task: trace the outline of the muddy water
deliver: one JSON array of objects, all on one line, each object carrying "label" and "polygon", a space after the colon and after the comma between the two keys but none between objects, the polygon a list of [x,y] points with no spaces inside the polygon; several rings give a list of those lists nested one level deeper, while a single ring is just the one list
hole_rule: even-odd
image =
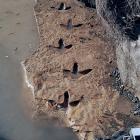
[{"label": "muddy water", "polygon": [[24,97],[21,93],[26,93],[23,90],[23,80],[21,67],[20,62],[34,50],[39,44],[36,26],[33,14],[33,6],[34,2],[31,0],[0,0],[0,140],[5,140],[1,138],[5,138],[7,140],[69,140],[67,139],[73,140],[75,139],[71,131],[66,129],[56,128],[47,125],[38,124],[40,125],[34,123],[28,118],[28,114],[25,113],[28,109],[26,105],[22,105],[26,103],[26,102],[20,100]]}]

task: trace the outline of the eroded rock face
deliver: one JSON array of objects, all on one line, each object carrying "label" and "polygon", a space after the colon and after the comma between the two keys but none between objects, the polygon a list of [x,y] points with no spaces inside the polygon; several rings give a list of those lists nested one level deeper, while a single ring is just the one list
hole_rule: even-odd
[{"label": "eroded rock face", "polygon": [[95,8],[96,7],[96,3],[95,0],[77,0],[80,1],[86,4],[84,5],[91,8]]},{"label": "eroded rock face", "polygon": [[134,41],[138,40],[138,36],[140,33],[140,26],[139,28],[140,20],[140,1],[138,0],[116,0],[118,1],[112,0],[107,0],[101,1],[103,0],[97,0],[97,10],[99,14],[107,23],[112,29],[112,27],[116,28],[112,30],[116,30],[120,36],[125,36],[125,38],[130,39],[128,40]]},{"label": "eroded rock face", "polygon": [[111,34],[115,41],[116,45],[117,62],[121,75],[122,81],[123,79],[124,84],[131,88],[135,89],[138,95],[140,91],[140,41],[140,36],[139,38],[140,32],[140,1],[138,0],[117,0],[119,1],[113,0],[97,0],[97,9],[98,13],[102,19],[103,23],[108,29],[109,33]]}]

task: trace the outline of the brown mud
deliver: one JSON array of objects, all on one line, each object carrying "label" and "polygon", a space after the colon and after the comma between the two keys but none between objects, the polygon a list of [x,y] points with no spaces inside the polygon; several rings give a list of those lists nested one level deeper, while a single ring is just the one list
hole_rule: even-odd
[{"label": "brown mud", "polygon": [[[137,124],[139,121],[130,114],[131,105],[127,100],[120,98],[116,91],[112,88],[112,81],[110,74],[116,66],[115,48],[102,25],[97,15],[95,10],[86,7],[82,4],[75,0],[63,0],[66,5],[71,7],[69,10],[59,11],[58,7],[62,0],[39,0],[35,7],[35,11],[39,29],[40,37],[40,46],[33,54],[24,61],[24,63],[28,84],[33,87],[33,94],[36,106],[35,116],[33,117],[47,120],[48,119],[53,118],[60,121],[59,125],[73,128],[73,131],[78,134],[79,138],[84,140],[88,139],[89,140],[96,137],[102,137],[111,136],[116,131],[120,129],[127,129]],[[75,77],[71,72],[74,63],[78,63],[79,71],[88,70],[92,70],[85,74],[78,73]],[[64,92],[68,90],[69,96],[69,104],[60,110],[57,105],[64,103]],[[66,45],[72,45],[72,47],[68,49],[64,49],[60,50],[58,43],[62,37]],[[74,25],[81,24],[80,27],[73,28],[68,30],[65,26],[70,18]],[[75,102],[80,101],[74,105]]]}]

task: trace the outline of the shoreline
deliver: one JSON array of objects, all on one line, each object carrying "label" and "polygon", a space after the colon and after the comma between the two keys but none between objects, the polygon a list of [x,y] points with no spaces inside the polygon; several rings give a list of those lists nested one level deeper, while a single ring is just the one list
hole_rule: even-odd
[{"label": "shoreline", "polygon": [[24,61],[22,61],[21,64],[23,72],[23,77],[26,84],[29,89],[30,87],[33,97],[34,101],[35,100],[34,87],[29,80],[28,75],[27,77],[27,73],[24,63]]},{"label": "shoreline", "polygon": [[[27,77],[27,72],[26,68],[24,64],[24,60],[20,62],[22,68],[23,78],[23,79],[26,84],[29,89],[30,87],[33,97],[34,101],[35,99],[34,87],[29,80],[28,75]],[[36,5],[38,0],[34,0],[33,13],[36,25],[39,39],[40,39],[40,32],[37,18],[35,10],[34,6],[35,8]],[[37,48],[38,50],[39,45]]]}]

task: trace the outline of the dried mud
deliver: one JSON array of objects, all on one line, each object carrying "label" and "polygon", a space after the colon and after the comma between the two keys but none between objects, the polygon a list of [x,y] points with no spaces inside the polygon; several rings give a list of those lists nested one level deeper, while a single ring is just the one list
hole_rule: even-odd
[{"label": "dried mud", "polygon": [[[127,129],[139,122],[130,113],[131,105],[126,99],[120,98],[116,91],[112,87],[112,80],[110,76],[112,70],[116,65],[115,48],[106,33],[98,18],[95,10],[87,8],[80,2],[73,0],[63,0],[71,9],[64,11],[57,10],[58,5],[63,1],[59,0],[39,0],[35,7],[35,12],[39,28],[40,40],[40,46],[34,53],[23,62],[25,69],[28,83],[33,87],[33,94],[36,106],[35,117],[42,119],[48,119],[53,118],[59,120],[61,125],[72,128],[74,132],[78,135],[80,139],[86,140],[90,140],[96,137],[104,137],[111,136],[114,131],[121,129]],[[53,100],[58,104],[63,102],[64,98],[63,94],[65,91],[69,91],[69,103],[78,100],[83,96],[83,99],[75,106],[68,105],[68,107],[63,109],[59,109],[54,105],[49,105],[48,100]],[[70,75],[64,75],[64,69],[71,70],[75,62],[77,62],[79,67],[79,71],[89,69],[93,69],[87,74],[74,77]],[[63,38],[66,45],[73,44],[70,49],[57,50],[59,38]],[[68,19],[72,19],[73,24],[82,24],[82,26],[68,30],[64,27],[60,26],[67,24]]]}]

